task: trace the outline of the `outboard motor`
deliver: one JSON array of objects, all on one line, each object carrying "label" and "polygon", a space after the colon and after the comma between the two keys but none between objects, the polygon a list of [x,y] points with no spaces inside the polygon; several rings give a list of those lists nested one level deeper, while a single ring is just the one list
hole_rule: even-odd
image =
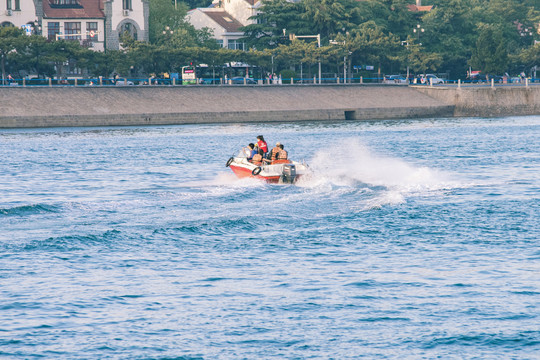
[{"label": "outboard motor", "polygon": [[294,164],[284,164],[282,174],[280,178],[280,182],[282,183],[286,183],[290,184],[294,183],[296,176],[296,168]]}]

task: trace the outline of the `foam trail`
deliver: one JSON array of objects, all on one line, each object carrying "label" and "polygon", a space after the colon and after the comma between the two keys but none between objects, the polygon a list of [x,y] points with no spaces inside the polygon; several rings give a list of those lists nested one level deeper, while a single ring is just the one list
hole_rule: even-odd
[{"label": "foam trail", "polygon": [[368,147],[354,139],[339,142],[346,143],[347,147],[339,146],[330,146],[324,151],[317,152],[309,164],[315,173],[310,181],[311,185],[320,185],[326,181],[338,186],[358,186],[358,182],[370,187],[382,187],[399,193],[447,189],[456,185],[452,185],[447,175],[439,171],[425,167],[418,167],[410,164],[403,160],[373,153]]}]

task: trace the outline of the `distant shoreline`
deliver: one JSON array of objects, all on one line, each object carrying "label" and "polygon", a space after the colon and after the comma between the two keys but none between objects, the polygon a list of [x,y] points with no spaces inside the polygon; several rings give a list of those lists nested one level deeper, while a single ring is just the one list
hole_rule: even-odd
[{"label": "distant shoreline", "polygon": [[190,86],[48,87],[26,87],[0,88],[0,128],[84,127],[89,126],[132,126],[190,124],[280,122],[338,120],[359,120],[467,116],[485,116],[540,115],[540,86],[496,87],[414,86],[352,84],[348,85],[216,86]]}]

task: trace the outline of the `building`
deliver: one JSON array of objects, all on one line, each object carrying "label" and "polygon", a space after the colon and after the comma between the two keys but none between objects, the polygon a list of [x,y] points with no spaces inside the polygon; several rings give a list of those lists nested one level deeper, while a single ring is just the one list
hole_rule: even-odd
[{"label": "building", "polygon": [[410,12],[428,12],[432,10],[433,6],[434,5],[422,5],[422,1],[420,0],[416,0],[416,4],[410,4],[407,6]]},{"label": "building", "polygon": [[0,26],[31,27],[32,33],[41,35],[52,41],[60,39],[79,41],[85,46],[97,51],[103,51],[107,49],[120,49],[120,37],[125,31],[137,40],[148,41],[148,27],[149,7],[148,0],[11,0],[5,0],[6,9],[0,12]]},{"label": "building", "polygon": [[197,8],[188,12],[187,19],[196,29],[208,28],[212,29],[216,40],[222,47],[233,49],[245,50],[245,45],[240,40],[244,35],[240,28],[255,23],[251,17],[257,14],[258,8],[262,5],[260,0],[214,0],[214,2],[209,8]]},{"label": "building", "polygon": [[38,19],[35,5],[33,1],[27,0],[5,0],[0,3],[0,26],[15,26],[20,27],[24,25],[29,25],[33,28],[38,26],[37,19]]}]

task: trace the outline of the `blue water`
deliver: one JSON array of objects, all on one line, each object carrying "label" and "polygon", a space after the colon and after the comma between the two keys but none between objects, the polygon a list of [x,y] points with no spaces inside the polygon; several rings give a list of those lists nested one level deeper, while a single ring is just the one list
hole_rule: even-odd
[{"label": "blue water", "polygon": [[[398,121],[111,128],[0,130],[0,358],[140,359],[540,359],[540,117],[511,117],[498,119],[430,119]],[[270,143],[283,142],[292,158],[308,161],[314,173],[296,186],[270,185],[251,179],[237,180],[224,164],[230,155],[262,133]]]}]

